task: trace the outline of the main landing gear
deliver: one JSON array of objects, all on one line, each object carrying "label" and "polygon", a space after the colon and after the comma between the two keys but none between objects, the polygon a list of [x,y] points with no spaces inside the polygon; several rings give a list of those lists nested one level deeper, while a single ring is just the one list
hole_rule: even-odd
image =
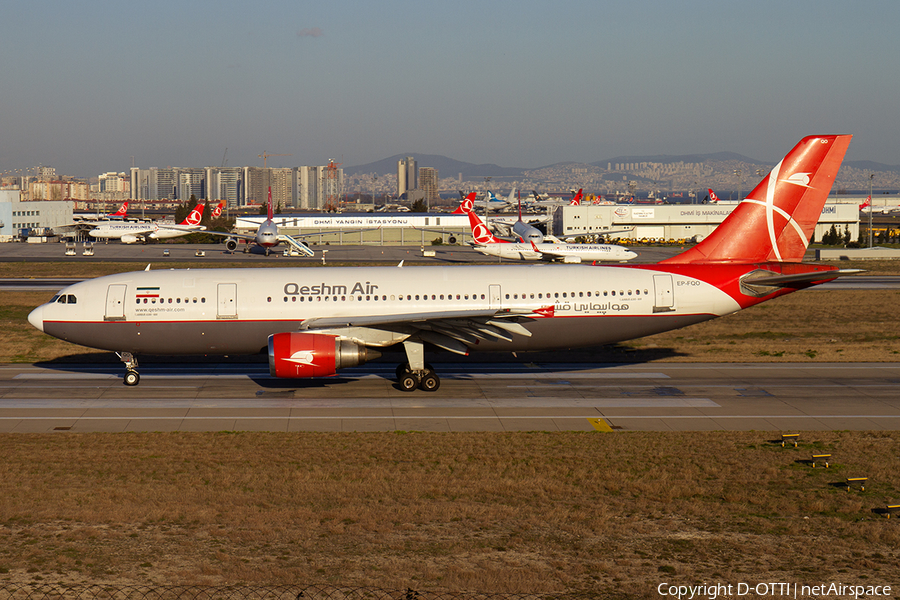
[{"label": "main landing gear", "polygon": [[140,376],[137,370],[138,364],[137,359],[129,352],[117,353],[120,359],[125,364],[126,372],[123,381],[124,384],[128,386],[136,386],[140,381]]},{"label": "main landing gear", "polygon": [[398,384],[403,391],[411,392],[418,388],[424,391],[433,392],[440,388],[440,379],[430,364],[424,363],[424,351],[422,342],[405,341],[404,346],[407,354],[408,362],[398,365],[396,372]]}]

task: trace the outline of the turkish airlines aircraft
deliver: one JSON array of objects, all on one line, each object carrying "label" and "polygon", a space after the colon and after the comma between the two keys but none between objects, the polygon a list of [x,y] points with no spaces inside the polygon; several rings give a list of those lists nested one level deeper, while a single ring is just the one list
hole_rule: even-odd
[{"label": "turkish airlines aircraft", "polygon": [[[519,241],[540,243],[544,241],[544,234],[538,229],[527,223],[522,220],[521,211],[521,201],[519,205],[518,219],[512,222],[502,220],[499,218],[492,219],[492,224],[499,225],[512,235],[511,239],[500,237],[499,239],[507,241]],[[474,203],[475,193],[473,192],[463,199],[459,207],[450,214],[468,214],[474,212]]]},{"label": "turkish airlines aircraft", "polygon": [[203,203],[198,203],[188,216],[180,224],[159,222],[138,222],[106,221],[98,223],[89,233],[92,237],[100,239],[119,239],[123,243],[128,244],[149,239],[168,239],[206,230],[205,226],[200,225],[204,207]]},{"label": "turkish airlines aircraft", "polygon": [[888,204],[886,199],[883,204],[876,206],[872,205],[872,197],[868,196],[864,202],[859,205],[859,210],[864,213],[873,212],[873,213],[880,212],[883,214],[888,214],[894,212],[900,212],[900,204],[895,203],[891,204]]},{"label": "turkish airlines aircraft", "polygon": [[575,244],[559,243],[511,242],[496,238],[474,212],[469,212],[468,215],[476,250],[486,255],[509,259],[528,260],[559,260],[566,263],[579,263],[587,261],[626,261],[635,258],[638,254],[621,246],[609,244]]},{"label": "turkish airlines aircraft", "polygon": [[73,215],[73,219],[76,221],[93,221],[111,219],[123,219],[127,217],[128,201],[125,201],[115,212],[106,214],[92,213],[82,213]]},{"label": "turkish airlines aircraft", "polygon": [[139,383],[135,354],[235,354],[268,353],[271,374],[276,377],[323,377],[378,357],[380,349],[402,344],[408,360],[397,368],[398,384],[405,390],[437,390],[441,380],[423,360],[426,343],[449,352],[549,350],[614,343],[710,320],[855,271],[801,262],[851,137],[829,135],[804,138],[701,244],[658,264],[596,266],[574,265],[363,267],[204,269],[144,271],[105,276],[71,285],[29,314],[29,323],[47,334],[77,344],[117,352],[126,365],[125,384]]}]

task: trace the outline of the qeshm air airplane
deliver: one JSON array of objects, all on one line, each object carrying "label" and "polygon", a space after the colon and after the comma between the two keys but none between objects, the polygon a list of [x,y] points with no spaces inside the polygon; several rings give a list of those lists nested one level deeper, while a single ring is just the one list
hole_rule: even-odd
[{"label": "qeshm air airplane", "polygon": [[615,265],[563,264],[387,267],[149,270],[105,276],[71,285],[29,314],[29,322],[44,333],[79,345],[116,352],[125,364],[124,384],[137,385],[140,379],[136,355],[229,355],[267,353],[271,376],[289,378],[326,377],[379,357],[382,349],[402,344],[407,360],[395,370],[401,389],[434,391],[441,385],[438,375],[423,361],[426,346],[463,355],[480,351],[516,352],[561,349],[620,342],[713,319],[855,271],[801,262],[852,136],[823,134],[802,139],[708,237],[687,251],[656,264]]}]

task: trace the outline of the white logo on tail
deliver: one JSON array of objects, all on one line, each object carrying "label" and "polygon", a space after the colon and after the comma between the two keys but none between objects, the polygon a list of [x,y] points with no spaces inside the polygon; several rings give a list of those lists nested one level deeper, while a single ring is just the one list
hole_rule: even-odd
[{"label": "white logo on tail", "polygon": [[192,225],[198,225],[201,220],[201,212],[196,207],[186,219],[187,224]]},{"label": "white logo on tail", "polygon": [[809,188],[810,178],[810,173],[795,173],[782,181]]},{"label": "white logo on tail", "polygon": [[475,239],[476,243],[483,244],[493,243],[493,237],[487,227],[483,223],[479,223],[473,227],[473,236]]}]

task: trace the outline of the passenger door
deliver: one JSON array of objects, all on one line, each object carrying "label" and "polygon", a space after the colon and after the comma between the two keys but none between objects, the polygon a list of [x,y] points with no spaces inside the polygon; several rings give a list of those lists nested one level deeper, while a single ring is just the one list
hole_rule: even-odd
[{"label": "passenger door", "polygon": [[675,310],[674,301],[674,289],[672,276],[668,274],[658,274],[653,276],[655,292],[655,300],[653,310],[654,313],[665,312],[670,312]]},{"label": "passenger door", "polygon": [[219,283],[218,287],[217,319],[237,319],[237,309],[236,302],[237,286],[233,283]]},{"label": "passenger door", "polygon": [[127,284],[109,284],[106,300],[106,305],[104,321],[112,321],[125,320],[124,306]]}]

